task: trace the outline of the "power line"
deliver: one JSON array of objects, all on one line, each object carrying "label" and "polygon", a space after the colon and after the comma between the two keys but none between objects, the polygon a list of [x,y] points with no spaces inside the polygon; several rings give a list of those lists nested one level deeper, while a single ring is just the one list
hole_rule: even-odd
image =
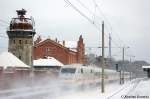
[{"label": "power line", "polygon": [[6,27],[8,26],[0,23],[1,26]]},{"label": "power line", "polygon": [[[93,0],[93,1],[95,5],[95,7],[96,5],[99,11],[106,21],[105,23],[108,23],[109,28],[110,26],[110,30],[112,33],[113,29],[112,31],[112,26],[108,19],[104,14],[99,6],[96,2],[95,0]],[[126,45],[123,40],[121,40],[117,33],[118,32],[113,32],[119,37],[117,37],[119,41],[121,41],[122,42],[125,47]]]},{"label": "power line", "polygon": [[[86,14],[79,10],[79,8],[76,7],[76,6],[71,3],[69,0],[64,0],[70,6],[77,11],[79,14],[86,18],[89,22],[92,23],[98,30],[101,31],[100,27],[99,26],[102,25],[99,22],[95,22],[91,19]],[[110,27],[110,31],[112,32],[112,27],[111,25],[95,1],[95,0],[92,1],[94,2],[95,5],[95,8],[98,7],[99,12],[101,12],[102,15],[108,24],[109,27]],[[94,13],[79,0],[77,1],[80,3],[80,5],[82,5],[86,9],[87,9],[89,13],[90,12],[93,15],[95,16],[96,14]],[[120,46],[120,44],[119,45],[117,44],[118,42],[116,43],[113,39],[111,39],[112,43],[114,43],[115,45],[118,46],[118,48],[123,48]],[[109,38],[109,36],[105,34],[106,37]],[[109,28],[105,28],[108,29],[109,32]],[[119,39],[122,42],[121,40]],[[119,43],[121,43],[119,42]]]},{"label": "power line", "polygon": [[[84,17],[91,23],[100,31],[101,31],[100,27],[98,27],[102,24],[94,22],[93,24],[93,20],[92,20],[88,17],[76,7],[68,0],[64,0],[64,1],[78,12],[80,13],[78,14],[80,14]],[[94,13],[89,10],[87,11],[91,12],[92,14]],[[105,37],[106,35],[108,39],[108,35],[105,34]],[[81,3],[81,2],[80,1],[80,3]],[[83,4],[82,3],[82,5],[83,5]],[[85,6],[84,5],[84,7],[85,7]],[[87,8],[87,7],[86,6],[86,8]],[[97,27],[97,25],[98,25],[98,26]]]},{"label": "power line", "polygon": [[64,0],[65,2],[73,8],[80,14],[84,17],[91,23],[93,23],[93,21],[83,13],[76,7],[68,0]]},{"label": "power line", "polygon": [[0,23],[1,22],[7,25],[9,24],[7,21],[0,19]]},{"label": "power line", "polygon": [[1,38],[9,38],[6,36],[0,35]]},{"label": "power line", "polygon": [[[89,22],[90,20],[90,24],[91,23],[100,31],[102,30],[98,27],[101,25],[99,22],[95,22],[88,17],[84,14],[84,16]],[[63,0],[72,7],[83,16],[83,12],[82,12],[76,7],[68,0]],[[92,15],[96,15],[87,7],[79,0],[78,1],[82,7],[83,6],[86,10],[87,8],[87,11],[91,13]],[[121,46],[119,45],[118,45],[113,39],[112,42],[117,46]],[[109,36],[105,34],[106,37],[109,38]],[[97,5],[98,7],[98,5],[94,3],[96,7]],[[102,16],[105,17],[104,13]],[[98,18],[100,19],[99,16]],[[107,29],[109,30],[108,27]],[[106,17],[105,19],[107,19]],[[110,24],[109,26],[111,26]],[[99,8],[99,10],[100,10],[100,9]],[[101,18],[101,20],[102,20],[102,19]],[[98,25],[98,26],[97,27],[97,25]]]}]

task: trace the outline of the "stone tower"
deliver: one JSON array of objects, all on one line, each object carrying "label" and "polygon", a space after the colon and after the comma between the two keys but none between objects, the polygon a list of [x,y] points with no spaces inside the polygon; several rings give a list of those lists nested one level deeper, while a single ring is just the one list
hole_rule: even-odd
[{"label": "stone tower", "polygon": [[16,11],[18,16],[17,18],[12,18],[11,23],[10,21],[10,25],[7,31],[7,32],[9,39],[8,51],[12,53],[21,60],[28,65],[32,66],[33,64],[33,57],[32,53],[34,52],[32,52],[33,46],[33,38],[36,32],[35,33],[34,24],[33,18],[26,18],[25,15],[26,14],[26,10],[22,9],[23,10],[18,10]]}]

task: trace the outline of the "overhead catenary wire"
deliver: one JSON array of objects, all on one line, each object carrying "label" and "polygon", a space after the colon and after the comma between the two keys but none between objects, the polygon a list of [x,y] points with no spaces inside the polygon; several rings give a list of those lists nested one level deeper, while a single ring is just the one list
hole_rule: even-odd
[{"label": "overhead catenary wire", "polygon": [[7,21],[0,19],[0,23],[1,22],[7,25],[9,24]]},{"label": "overhead catenary wire", "polygon": [[[64,0],[65,2],[73,8],[81,15],[85,18],[91,23],[93,24],[93,21],[82,12],[75,6],[68,0]],[[97,25],[96,27],[98,28]],[[95,24],[94,23],[94,25],[95,25]]]},{"label": "overhead catenary wire", "polygon": [[0,33],[0,38],[7,38],[9,37],[4,34],[5,33]]},{"label": "overhead catenary wire", "polygon": [[[100,31],[101,31],[100,27],[98,27],[102,24],[98,22],[93,22],[93,20],[91,19],[82,12],[74,5],[68,0],[64,0],[66,3],[78,12],[80,13],[78,14],[80,14],[84,17],[92,24]],[[96,15],[87,7],[79,0],[76,1],[80,3],[79,4],[85,8],[86,10],[87,8],[87,11],[93,15]],[[120,45],[118,45],[112,38],[112,44],[113,42],[116,46],[120,47]],[[104,35],[108,38],[110,37],[106,34]],[[96,4],[95,4],[96,6],[98,5]],[[99,16],[98,18],[100,19]],[[104,15],[103,14],[103,16],[104,16]],[[101,20],[102,22],[102,19]]]},{"label": "overhead catenary wire", "polygon": [[[78,12],[80,13],[78,14],[80,14],[84,17],[91,23],[100,31],[101,31],[100,27],[98,27],[102,24],[95,22],[93,24],[93,20],[88,17],[75,6],[68,0],[64,0],[64,1]],[[105,35],[108,39],[108,35],[105,34]],[[90,10],[90,12],[91,12],[91,11]]]},{"label": "overhead catenary wire", "polygon": [[[124,43],[121,45],[126,46],[128,45],[122,40],[120,38],[117,32],[113,32],[111,32],[115,30],[111,28],[113,27],[112,26],[108,19],[104,14],[100,7],[95,0],[93,0],[93,2],[98,9],[99,13],[101,13],[101,15],[105,18],[103,19],[107,22],[104,23],[108,23],[108,25],[110,28],[111,35],[113,35],[115,33],[116,35],[114,37],[118,36],[117,37],[117,39],[122,43]],[[107,28],[107,27],[106,26],[106,28]],[[113,39],[114,39],[115,38],[113,38]]]},{"label": "overhead catenary wire", "polygon": [[[97,27],[96,22],[92,22],[94,21],[92,20],[82,12],[68,0],[64,0],[66,3],[72,7],[84,17],[89,21],[91,22],[89,23],[91,23],[100,31],[102,30],[98,27],[102,24],[99,24],[99,22]],[[87,9],[89,8],[84,5],[84,4],[80,2],[80,0],[77,1],[92,14],[93,14],[91,10]],[[114,44],[118,46],[118,44],[112,40]],[[109,38],[109,36],[105,34],[106,37]]]},{"label": "overhead catenary wire", "polygon": [[0,38],[9,38],[5,36],[4,36],[0,36]]},{"label": "overhead catenary wire", "polygon": [[[84,6],[86,5],[79,0],[76,0],[81,6],[85,8],[88,12],[94,16],[93,19],[93,20],[88,16],[80,10],[79,9],[78,7],[73,4],[68,0],[64,0],[65,2],[75,10],[78,12],[79,12],[79,14],[86,18],[90,23],[94,25],[94,27],[96,27],[100,32],[101,30],[100,26],[102,21],[103,20],[104,20],[106,24],[105,27],[106,25],[105,29],[111,32],[108,32],[112,34],[113,30],[111,25],[109,21],[102,11],[101,10],[101,9],[98,4],[97,4],[95,0],[93,0],[95,7],[95,8],[94,12],[90,10],[87,6]],[[127,46],[123,41],[123,39],[122,41],[118,35],[117,35],[118,37],[116,38],[120,41],[116,42],[113,37],[113,39],[111,39],[111,40],[114,45],[116,45],[116,47],[120,48],[127,47]],[[99,14],[100,12],[103,17],[103,19],[97,16],[96,15],[96,8],[98,8]],[[100,23],[95,20],[95,18],[98,18],[101,22]],[[108,38],[110,37],[106,34],[104,35]],[[116,32],[114,33],[117,34]]]}]

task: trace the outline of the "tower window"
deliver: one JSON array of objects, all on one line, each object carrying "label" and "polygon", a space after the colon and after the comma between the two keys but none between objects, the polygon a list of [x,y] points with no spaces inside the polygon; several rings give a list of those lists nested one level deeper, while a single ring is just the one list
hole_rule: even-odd
[{"label": "tower window", "polygon": [[23,41],[19,40],[19,44],[22,44],[22,42]]},{"label": "tower window", "polygon": [[29,41],[25,40],[25,44],[29,43],[27,42]]},{"label": "tower window", "polygon": [[15,40],[13,40],[14,45],[15,44]]},{"label": "tower window", "polygon": [[32,44],[32,40],[31,39],[30,44]]},{"label": "tower window", "polygon": [[21,60],[21,56],[19,56],[20,61]]}]

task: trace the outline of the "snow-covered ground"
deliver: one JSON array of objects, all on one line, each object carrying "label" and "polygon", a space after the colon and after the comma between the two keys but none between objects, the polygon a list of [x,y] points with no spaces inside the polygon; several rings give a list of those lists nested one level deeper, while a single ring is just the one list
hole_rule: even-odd
[{"label": "snow-covered ground", "polygon": [[118,83],[114,83],[112,84],[106,85],[105,89],[105,93],[101,93],[101,89],[99,88],[95,90],[90,90],[83,92],[79,92],[70,94],[63,96],[61,96],[57,99],[150,99],[150,80],[136,79],[134,80],[130,81],[132,82],[127,82],[123,85],[119,85]]},{"label": "snow-covered ground", "polygon": [[119,83],[119,81],[118,81],[114,83],[105,84],[105,93],[101,93],[101,89],[100,87],[101,85],[96,86],[98,87],[89,87],[89,84],[87,88],[80,89],[76,88],[73,87],[75,86],[71,86],[68,90],[66,87],[66,84],[64,89],[61,85],[55,83],[55,86],[54,84],[45,86],[34,86],[25,88],[8,90],[2,91],[0,91],[0,99],[150,99],[150,88],[149,90],[150,81],[149,79],[139,78],[138,78],[131,81],[126,81],[125,84],[121,85]]}]

